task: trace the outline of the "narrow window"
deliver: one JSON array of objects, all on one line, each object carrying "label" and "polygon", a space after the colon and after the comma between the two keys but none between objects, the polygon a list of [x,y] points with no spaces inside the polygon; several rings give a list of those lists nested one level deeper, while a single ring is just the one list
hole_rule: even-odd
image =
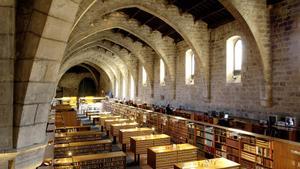
[{"label": "narrow window", "polygon": [[125,78],[123,78],[122,91],[123,98],[126,98],[126,82]]},{"label": "narrow window", "polygon": [[186,80],[186,84],[190,85],[194,84],[194,80],[195,66],[195,60],[193,51],[190,49],[186,51],[185,58],[185,64]]},{"label": "narrow window", "polygon": [[119,97],[118,92],[118,84],[116,80],[115,83],[115,98],[118,98]]},{"label": "narrow window", "polygon": [[160,85],[163,86],[165,85],[165,65],[163,59],[160,59]]},{"label": "narrow window", "polygon": [[134,98],[135,91],[133,90],[135,89],[134,80],[132,76],[130,78],[130,99],[133,100]]},{"label": "narrow window", "polygon": [[240,83],[241,81],[242,59],[243,61],[243,44],[242,40],[240,36],[231,36],[226,42],[226,79],[228,83]]},{"label": "narrow window", "polygon": [[145,86],[147,86],[147,75],[146,71],[144,67],[142,67],[142,84]]},{"label": "narrow window", "polygon": [[234,76],[236,76],[240,75],[242,66],[242,40],[240,39],[238,39],[235,44],[234,47],[234,74],[233,72]]}]

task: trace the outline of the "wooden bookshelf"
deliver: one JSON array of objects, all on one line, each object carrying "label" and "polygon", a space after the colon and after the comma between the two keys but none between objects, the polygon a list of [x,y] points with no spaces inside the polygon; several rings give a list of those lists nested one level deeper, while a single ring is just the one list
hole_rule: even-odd
[{"label": "wooden bookshelf", "polygon": [[240,169],[241,167],[241,165],[235,162],[229,160],[225,158],[216,158],[212,159],[206,160],[193,161],[181,163],[178,163],[174,165],[174,169],[211,169]]},{"label": "wooden bookshelf", "polygon": [[93,168],[102,169],[125,169],[126,167],[126,155],[124,152],[118,151],[120,152],[113,152],[98,154],[85,155],[79,156],[75,156],[68,158],[63,158],[55,159],[54,162],[54,168],[57,169],[71,169],[69,168],[76,169],[89,169]]},{"label": "wooden bookshelf", "polygon": [[171,136],[171,141],[175,143],[186,143],[188,139],[188,135],[187,133],[188,129],[187,124],[188,124],[186,120],[185,120],[181,117],[178,117],[174,118],[168,118],[168,123],[167,121],[168,129],[164,132],[167,134]]},{"label": "wooden bookshelf", "polygon": [[[149,127],[155,127],[155,131],[169,135],[173,141],[185,141],[179,137],[186,138],[186,141],[198,147],[198,155],[208,158],[218,158],[223,157],[241,164],[244,168],[265,169],[293,169],[297,166],[300,166],[300,144],[296,142],[276,138],[228,127],[217,125],[214,124],[214,119],[200,113],[198,114],[194,114],[194,120],[183,118],[178,120],[178,117],[176,117],[156,112],[152,112],[151,115],[147,114],[147,122]],[[115,109],[116,113],[120,107],[122,109],[128,105],[124,105],[117,103],[106,103],[113,107],[118,104],[118,109]],[[141,108],[135,108],[137,116],[143,116]],[[283,164],[281,160],[276,160],[286,158],[287,164]],[[246,126],[240,126],[243,128],[249,128]],[[285,144],[287,148],[285,151]],[[194,135],[192,134],[194,129]]]},{"label": "wooden bookshelf", "polygon": [[73,142],[66,144],[56,144],[54,147],[54,157],[57,158],[63,158],[71,156],[81,155],[90,154],[95,154],[99,153],[108,152],[112,151],[112,141],[108,139],[104,140],[91,141],[77,142]]},{"label": "wooden bookshelf", "polygon": [[197,160],[197,147],[194,146],[190,144],[172,144],[174,145],[160,146],[152,147],[148,149],[147,154],[147,164],[150,166],[154,169],[165,168],[171,168],[173,167],[175,163],[182,162]]}]

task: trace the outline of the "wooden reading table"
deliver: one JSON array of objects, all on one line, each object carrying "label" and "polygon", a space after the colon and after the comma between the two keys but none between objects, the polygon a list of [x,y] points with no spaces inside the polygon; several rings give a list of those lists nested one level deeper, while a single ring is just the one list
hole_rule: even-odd
[{"label": "wooden reading table", "polygon": [[147,156],[147,164],[153,168],[154,169],[167,168],[171,168],[173,167],[175,163],[182,162],[192,161],[197,160],[197,147],[194,146],[190,144],[172,144],[174,145],[160,146],[152,147],[148,149]]},{"label": "wooden reading table", "polygon": [[110,129],[110,133],[113,138],[113,142],[115,145],[116,141],[116,137],[119,136],[119,130],[121,129],[125,129],[134,128],[138,126],[138,123],[134,122],[124,122],[126,123],[121,123],[111,124]]},{"label": "wooden reading table", "polygon": [[114,124],[127,122],[131,122],[132,121],[128,119],[124,119],[122,118],[120,119],[110,119],[104,120],[105,127],[107,134],[107,136],[109,136],[110,128],[111,125]]},{"label": "wooden reading table", "polygon": [[105,125],[105,120],[112,119],[117,119],[122,117],[119,115],[107,115],[99,117],[100,125],[103,126]]},{"label": "wooden reading table", "polygon": [[150,128],[140,128],[136,127],[136,128],[127,129],[123,129],[119,130],[119,141],[122,145],[122,149],[125,153],[126,151],[126,144],[130,145],[130,137],[137,136],[148,135],[153,134],[153,130]]},{"label": "wooden reading table", "polygon": [[206,160],[192,161],[188,162],[180,163],[175,164],[174,169],[211,169],[240,169],[240,164],[237,163],[229,160],[225,158],[215,158],[213,159]]},{"label": "wooden reading table", "polygon": [[157,146],[170,145],[170,136],[169,136],[165,134],[150,134],[152,135],[137,136],[131,137],[130,140],[130,148],[133,153],[134,153],[134,158],[136,162],[136,155],[138,155],[138,163],[140,159],[140,154],[147,154],[147,149],[151,147]]}]

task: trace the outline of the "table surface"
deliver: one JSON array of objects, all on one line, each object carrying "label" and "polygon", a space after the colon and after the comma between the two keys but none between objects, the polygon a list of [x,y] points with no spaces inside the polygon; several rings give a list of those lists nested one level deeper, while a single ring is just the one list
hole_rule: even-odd
[{"label": "table surface", "polygon": [[129,121],[129,119],[108,119],[104,121],[106,122],[104,123],[115,122],[122,122]]},{"label": "table surface", "polygon": [[97,131],[80,131],[78,132],[74,132],[60,133],[55,133],[55,137],[57,138],[62,137],[72,136],[81,135],[98,134],[100,134],[103,132]]},{"label": "table surface", "polygon": [[150,128],[141,128],[135,127],[137,128],[123,129],[122,129],[119,131],[124,133],[127,132],[136,132],[143,131],[147,131],[151,130],[152,132],[152,129]]},{"label": "table surface", "polygon": [[147,140],[162,139],[166,138],[170,138],[171,137],[165,134],[154,134],[154,135],[152,134],[150,135],[141,136],[137,136],[131,137],[131,138],[136,141]]},{"label": "table surface", "polygon": [[67,126],[65,127],[58,127],[54,128],[57,130],[66,129],[74,129],[87,128],[92,128],[89,126]]},{"label": "table surface", "polygon": [[138,125],[138,123],[136,122],[125,122],[123,123],[119,123],[113,124],[110,126],[114,127],[125,126],[129,125],[127,126],[134,125]]},{"label": "table surface", "polygon": [[101,119],[110,118],[121,118],[121,116],[119,115],[106,115],[98,117]]},{"label": "table surface", "polygon": [[175,164],[175,166],[181,169],[228,169],[238,167],[240,167],[240,164],[237,163],[224,158],[214,158],[216,159],[204,160],[194,161],[181,163]]},{"label": "table surface", "polygon": [[153,151],[155,153],[162,153],[176,151],[187,150],[196,149],[198,148],[193,145],[185,143],[186,144],[177,144],[162,146],[157,146],[149,148],[149,150]]},{"label": "table surface", "polygon": [[68,164],[76,162],[86,161],[90,160],[94,160],[106,158],[122,157],[126,157],[126,154],[124,152],[120,151],[116,152],[111,152],[107,153],[93,154],[87,155],[75,156],[68,158],[59,158],[54,160],[54,164],[60,164],[60,165],[64,164]]},{"label": "table surface", "polygon": [[100,159],[107,158],[122,157],[126,157],[126,154],[124,152],[120,151],[116,152],[111,152],[107,153],[93,154],[88,155],[76,156],[71,157],[73,158],[73,162],[78,162],[91,160]]}]

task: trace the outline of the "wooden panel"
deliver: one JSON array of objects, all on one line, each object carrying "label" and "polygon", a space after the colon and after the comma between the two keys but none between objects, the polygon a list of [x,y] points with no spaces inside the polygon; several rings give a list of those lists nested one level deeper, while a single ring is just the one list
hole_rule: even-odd
[{"label": "wooden panel", "polygon": [[112,124],[110,128],[111,129],[110,134],[113,136],[119,136],[119,130],[121,129],[125,129],[134,128],[138,126],[138,123],[134,122],[130,123],[122,123]]},{"label": "wooden panel", "polygon": [[300,147],[296,145],[292,144],[288,144],[277,141],[274,141],[274,155],[273,159],[277,159],[279,160],[274,160],[274,169],[300,169]]},{"label": "wooden panel", "polygon": [[152,147],[148,149],[147,154],[147,164],[153,168],[154,169],[169,168],[173,168],[174,164],[180,162],[184,162],[193,160],[197,160],[197,147],[194,146],[189,144],[172,144],[174,145],[160,146]]},{"label": "wooden panel", "polygon": [[151,147],[157,146],[170,145],[170,136],[163,134],[158,134],[154,135],[149,135],[141,136],[131,137],[130,142],[131,151],[135,153],[136,154],[145,154],[147,153],[147,149]]},{"label": "wooden panel", "polygon": [[122,144],[130,144],[130,137],[136,136],[149,135],[153,133],[152,129],[150,128],[134,128],[130,129],[121,129],[119,132],[119,142]]}]

